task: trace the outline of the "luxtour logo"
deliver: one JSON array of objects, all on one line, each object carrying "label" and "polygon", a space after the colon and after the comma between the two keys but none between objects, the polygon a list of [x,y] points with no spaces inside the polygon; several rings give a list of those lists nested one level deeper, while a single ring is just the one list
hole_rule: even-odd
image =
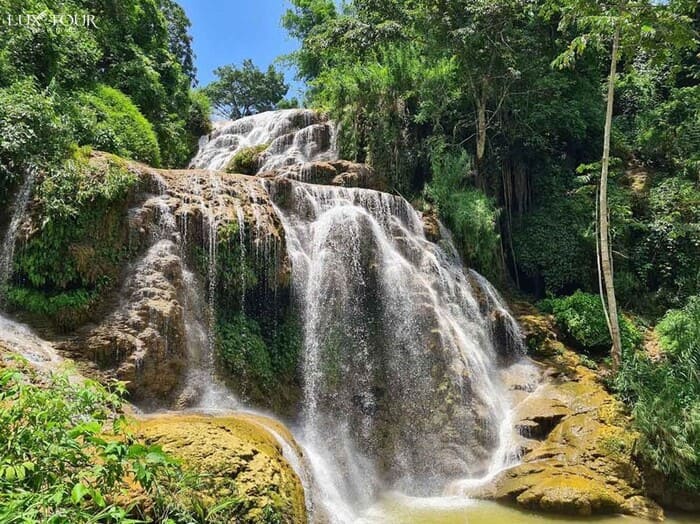
[{"label": "luxtour logo", "polygon": [[88,14],[72,14],[54,13],[47,11],[36,14],[25,13],[19,14],[7,14],[3,21],[8,27],[36,27],[48,25],[55,27],[74,27],[97,28],[96,19],[94,15]]}]

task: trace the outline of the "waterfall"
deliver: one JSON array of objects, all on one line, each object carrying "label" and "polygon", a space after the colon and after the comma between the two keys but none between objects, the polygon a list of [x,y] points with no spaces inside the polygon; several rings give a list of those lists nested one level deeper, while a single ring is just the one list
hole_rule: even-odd
[{"label": "waterfall", "polygon": [[[385,491],[394,490],[418,497],[441,496],[449,485],[466,488],[484,481],[517,460],[509,393],[501,378],[502,368],[518,358],[522,349],[519,328],[496,291],[484,277],[464,268],[447,231],[439,245],[426,239],[421,215],[402,197],[366,189],[313,185],[296,177],[262,179],[284,227],[287,252],[292,264],[292,293],[303,323],[303,349],[301,360],[303,407],[294,435],[304,448],[305,461],[296,467],[311,468],[310,498],[319,522],[351,523]],[[237,151],[253,145],[270,144],[261,158],[261,171],[276,169],[278,174],[287,174],[286,166],[302,164],[301,174],[309,162],[337,160],[335,127],[307,110],[270,112],[218,125],[208,140],[202,141],[192,167],[222,170]]]},{"label": "waterfall", "polygon": [[13,352],[25,358],[35,367],[44,371],[50,372],[55,371],[57,366],[64,361],[58,354],[54,346],[50,343],[42,339],[38,336],[27,326],[10,319],[0,313],[0,343]]},{"label": "waterfall", "polygon": [[[46,371],[53,371],[63,361],[52,344],[40,338],[27,326],[8,318],[0,312],[0,342],[9,350],[25,358],[36,368]],[[17,234],[24,220],[36,177],[36,172],[34,168],[30,168],[26,173],[24,180],[17,193],[13,207],[10,222],[0,247],[0,306],[4,300],[5,287],[12,275],[14,254]]]},{"label": "waterfall", "polygon": [[12,274],[14,253],[16,238],[18,232],[26,213],[27,208],[32,192],[36,175],[35,168],[31,168],[27,171],[23,182],[18,192],[16,197],[10,222],[2,243],[0,247],[0,306],[4,302],[5,296],[5,288]]},{"label": "waterfall", "polygon": [[[304,320],[304,406],[301,441],[311,449],[310,458],[324,474],[332,472],[330,482],[342,493],[345,504],[356,508],[367,507],[380,489],[395,489],[422,496],[438,494],[448,482],[460,477],[480,478],[504,467],[513,457],[512,424],[507,396],[498,374],[496,350],[488,313],[483,311],[473,287],[453,249],[444,249],[426,239],[419,214],[403,198],[370,190],[329,187],[293,182],[291,199],[280,209],[293,269],[293,285]],[[488,287],[489,297],[499,308],[504,308],[492,287]],[[329,508],[329,513],[338,514],[338,508]]]},{"label": "waterfall", "polygon": [[261,154],[260,172],[269,171],[293,164],[300,164],[316,160],[331,160],[337,157],[335,134],[335,127],[316,112],[304,109],[292,109],[257,114],[234,121],[216,122],[214,131],[207,138],[201,141],[198,153],[189,166],[195,168],[215,170],[224,170],[231,159],[236,153],[248,147],[264,145],[268,146],[267,150]]}]

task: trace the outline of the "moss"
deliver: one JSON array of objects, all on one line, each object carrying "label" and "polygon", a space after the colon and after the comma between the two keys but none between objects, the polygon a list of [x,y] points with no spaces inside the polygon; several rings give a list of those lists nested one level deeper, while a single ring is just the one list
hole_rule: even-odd
[{"label": "moss", "polygon": [[231,173],[236,173],[250,175],[255,175],[258,171],[260,167],[260,157],[263,152],[267,150],[270,144],[261,144],[255,146],[247,147],[242,149],[235,154],[229,162],[226,168],[226,172]]},{"label": "moss", "polygon": [[115,284],[123,263],[132,256],[137,246],[130,246],[127,211],[129,202],[138,185],[138,177],[127,169],[120,158],[109,156],[87,161],[87,150],[77,150],[73,159],[44,176],[38,185],[32,219],[32,232],[14,260],[14,276],[8,298],[13,306],[22,310],[47,316],[60,328],[70,329],[85,321],[93,307],[106,290]]},{"label": "moss", "polygon": [[[235,222],[230,222],[220,228],[218,232],[217,263],[217,301],[220,306],[229,310],[234,309],[242,309],[241,299],[243,301],[245,291],[252,289],[259,282],[254,262],[250,256],[251,250],[246,239],[242,245],[239,233],[241,225]],[[204,262],[203,273],[207,275],[208,255],[206,253]]]},{"label": "moss", "polygon": [[292,440],[285,428],[272,421],[253,415],[234,415],[222,417],[210,417],[198,415],[162,415],[134,422],[136,433],[182,460],[185,467],[202,476],[203,482],[199,495],[208,503],[230,503],[228,514],[229,522],[294,524],[306,521],[303,487],[298,477],[283,456],[279,444],[266,428],[272,426],[274,430]]},{"label": "moss", "polygon": [[639,434],[631,428],[622,403],[605,390],[595,371],[587,367],[580,355],[560,344],[561,351],[550,352],[556,334],[552,328],[553,317],[535,315],[529,307],[521,317],[525,331],[534,346],[547,346],[544,351],[535,347],[533,352],[548,369],[544,372],[547,380],[518,405],[515,413],[516,426],[527,432],[528,448],[520,463],[497,477],[493,491],[481,495],[505,501],[512,501],[529,508],[552,512],[585,515],[597,513],[623,513],[658,520],[664,515],[661,508],[645,496],[643,479],[635,462],[634,451],[638,444]]},{"label": "moss", "polygon": [[291,312],[277,324],[269,323],[262,326],[258,321],[240,312],[235,314],[221,314],[217,324],[217,343],[219,360],[229,376],[233,377],[232,386],[245,397],[267,407],[273,407],[278,411],[287,408],[296,401],[296,394],[298,387],[296,374],[302,341],[301,329],[298,320]]},{"label": "moss", "polygon": [[217,327],[219,355],[224,366],[244,389],[251,389],[268,390],[274,378],[271,359],[265,342],[262,338],[259,325],[253,320],[247,317],[242,312],[226,319],[220,318]]}]

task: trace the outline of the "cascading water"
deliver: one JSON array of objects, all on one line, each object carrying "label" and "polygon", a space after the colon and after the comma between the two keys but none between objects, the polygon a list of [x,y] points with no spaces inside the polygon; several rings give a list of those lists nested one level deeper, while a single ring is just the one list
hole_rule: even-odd
[{"label": "cascading water", "polygon": [[[331,482],[343,496],[343,507],[366,508],[381,489],[396,489],[416,495],[438,495],[449,481],[462,477],[481,478],[502,468],[513,458],[512,427],[509,404],[496,367],[497,356],[488,315],[484,313],[459,260],[425,238],[420,217],[403,198],[368,190],[315,186],[296,182],[292,186],[285,209],[281,209],[292,264],[294,288],[303,311],[305,331],[303,366],[304,388],[303,441],[312,451],[309,455],[319,472],[333,471]],[[342,522],[354,518],[338,506],[326,508]]]},{"label": "cascading water", "polygon": [[4,301],[5,288],[12,273],[14,250],[16,241],[16,237],[25,215],[34,184],[36,173],[34,169],[30,168],[26,173],[26,175],[16,197],[10,222],[2,243],[0,247],[0,306]]},{"label": "cascading water", "polygon": [[[45,370],[50,370],[63,361],[53,345],[37,336],[29,327],[6,317],[0,311],[0,342],[10,350],[24,357],[37,368]],[[11,219],[0,247],[0,307],[4,299],[4,289],[12,274],[13,260],[17,234],[25,216],[36,178],[36,173],[35,169],[29,169],[17,194],[14,202]]]},{"label": "cascading water", "polygon": [[[315,512],[332,522],[353,522],[382,490],[397,490],[417,496],[435,496],[459,479],[463,488],[482,481],[513,462],[516,456],[508,394],[499,377],[499,363],[519,352],[519,329],[491,285],[477,273],[465,272],[447,233],[439,246],[426,239],[420,215],[403,198],[370,190],[313,185],[294,180],[269,179],[264,181],[282,220],[293,271],[293,292],[304,323],[304,346],[301,365],[304,384],[303,412],[297,434],[312,470]],[[261,171],[308,162],[336,159],[333,125],[317,122],[312,112],[293,110],[258,115],[219,125],[192,163],[195,168],[220,169],[244,146],[271,144],[263,158]]]},{"label": "cascading water", "polygon": [[337,157],[334,126],[314,111],[299,109],[291,109],[264,113],[243,118],[235,121],[217,122],[214,130],[207,139],[200,142],[199,152],[192,162],[190,167],[214,170],[224,170],[231,159],[236,153],[248,147],[264,145],[269,147],[262,153],[260,171],[268,171],[290,165],[320,160],[331,160]]},{"label": "cascading water", "polygon": [[209,180],[212,193],[206,206],[198,179],[193,178],[191,182],[192,194],[200,196],[200,210],[202,214],[203,240],[208,251],[209,259],[207,274],[209,281],[209,289],[205,295],[202,285],[192,270],[188,268],[185,262],[187,253],[186,242],[189,226],[186,212],[179,226],[173,211],[174,204],[167,190],[167,183],[160,177],[155,177],[158,193],[156,205],[159,214],[154,249],[164,241],[179,248],[170,250],[178,253],[184,282],[182,299],[184,326],[188,363],[184,379],[184,384],[177,403],[182,407],[205,409],[230,409],[237,406],[236,400],[217,376],[214,359],[215,337],[215,309],[216,267],[218,236],[218,224],[215,206],[219,205],[219,185],[214,173],[210,174]]}]

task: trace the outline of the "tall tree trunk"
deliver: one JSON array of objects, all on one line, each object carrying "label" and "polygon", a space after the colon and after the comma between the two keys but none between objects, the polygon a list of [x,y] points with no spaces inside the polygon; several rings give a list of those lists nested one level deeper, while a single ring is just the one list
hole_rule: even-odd
[{"label": "tall tree trunk", "polygon": [[477,106],[477,137],[476,144],[476,161],[477,169],[481,175],[482,162],[485,154],[486,138],[486,109],[485,92],[477,96],[476,106]]},{"label": "tall tree trunk", "polygon": [[613,42],[610,71],[608,81],[607,104],[604,137],[604,143],[601,173],[599,201],[600,210],[599,227],[602,270],[610,322],[609,329],[612,341],[612,348],[611,352],[613,372],[617,373],[621,363],[621,341],[613,277],[613,264],[609,242],[609,215],[607,194],[610,146],[614,92],[620,33],[620,29],[616,27]]}]

